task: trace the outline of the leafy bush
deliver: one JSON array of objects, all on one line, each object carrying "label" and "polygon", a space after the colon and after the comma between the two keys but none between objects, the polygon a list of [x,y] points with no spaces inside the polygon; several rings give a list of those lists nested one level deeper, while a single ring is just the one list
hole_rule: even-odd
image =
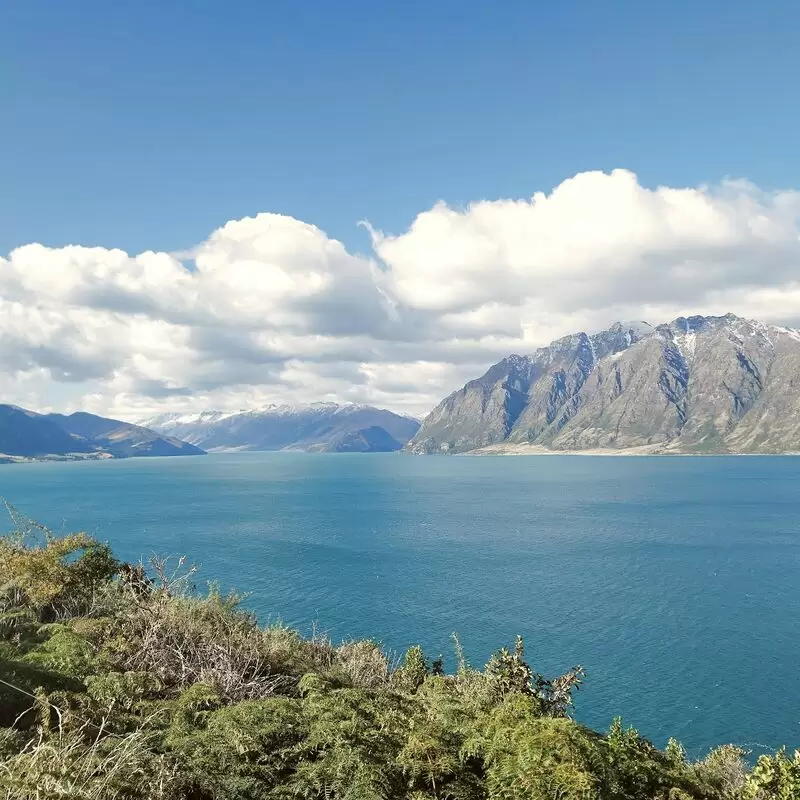
[{"label": "leafy bush", "polygon": [[765,755],[760,757],[746,784],[745,793],[746,798],[756,800],[766,799],[773,800],[796,800],[800,795],[800,750],[795,750],[790,758],[783,749],[773,756]]}]

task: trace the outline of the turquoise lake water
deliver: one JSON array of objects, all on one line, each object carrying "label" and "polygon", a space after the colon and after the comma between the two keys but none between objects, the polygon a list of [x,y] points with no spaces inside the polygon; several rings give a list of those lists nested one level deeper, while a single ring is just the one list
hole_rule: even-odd
[{"label": "turquoise lake water", "polygon": [[670,734],[682,740],[692,755],[730,740],[758,752],[784,744],[800,747],[800,684],[795,671],[800,661],[800,458],[546,457],[414,457],[402,455],[316,455],[279,453],[56,464],[0,466],[0,493],[25,513],[57,529],[84,529],[109,542],[124,558],[182,553],[203,566],[198,576],[250,593],[248,604],[265,620],[277,618],[307,631],[313,623],[336,638],[373,637],[398,654],[415,642],[452,663],[451,632],[458,632],[470,662],[480,666],[495,649],[523,633],[530,663],[549,676],[580,663],[588,670],[587,682],[577,696],[577,719],[604,729],[615,712],[661,746]]}]

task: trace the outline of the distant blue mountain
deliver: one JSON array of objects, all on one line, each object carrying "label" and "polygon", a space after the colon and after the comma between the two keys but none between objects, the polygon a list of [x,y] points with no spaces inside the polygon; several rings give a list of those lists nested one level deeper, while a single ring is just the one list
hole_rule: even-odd
[{"label": "distant blue mountain", "polygon": [[389,452],[399,450],[415,435],[420,424],[416,419],[366,405],[326,403],[316,403],[302,406],[275,405],[255,410],[234,412],[208,411],[188,414],[172,413],[159,415],[142,421],[142,425],[166,435],[173,436],[209,451],[254,451],[299,450],[314,452]]},{"label": "distant blue mountain", "polygon": [[136,425],[81,412],[69,415],[55,414],[40,414],[11,405],[0,404],[0,460],[42,459],[63,458],[72,459],[95,458],[121,458],[147,456],[201,455],[205,451],[195,446]]}]

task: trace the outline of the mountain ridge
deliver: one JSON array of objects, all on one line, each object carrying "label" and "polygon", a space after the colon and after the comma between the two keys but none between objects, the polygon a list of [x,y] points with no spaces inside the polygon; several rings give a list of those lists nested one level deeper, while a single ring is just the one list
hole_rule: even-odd
[{"label": "mountain ridge", "polygon": [[259,408],[232,412],[213,410],[185,413],[173,412],[144,419],[140,423],[163,434],[169,434],[213,452],[297,450],[312,452],[388,452],[401,450],[419,428],[419,420],[383,409],[361,404],[314,403],[299,405],[275,404]]},{"label": "mountain ridge", "polygon": [[54,413],[42,414],[9,404],[0,404],[0,462],[64,459],[68,460],[159,456],[202,455],[205,451],[172,437],[162,435],[140,426],[83,412],[77,412],[67,415]]},{"label": "mountain ridge", "polygon": [[595,335],[581,332],[562,337],[526,356],[510,355],[442,400],[425,419],[406,449],[416,453],[498,452],[551,451],[555,452],[634,451],[689,453],[775,453],[800,451],[800,332],[727,314],[723,316],[688,316],[655,326],[644,323],[617,323]]}]

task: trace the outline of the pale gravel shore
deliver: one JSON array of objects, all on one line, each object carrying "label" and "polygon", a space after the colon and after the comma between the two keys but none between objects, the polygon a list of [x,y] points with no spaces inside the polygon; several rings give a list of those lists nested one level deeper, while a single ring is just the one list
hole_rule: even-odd
[{"label": "pale gravel shore", "polygon": [[23,456],[0,453],[0,464],[35,463],[45,463],[87,461],[109,460],[115,458],[107,453],[101,452],[99,453],[82,453],[58,454],[35,456]]},{"label": "pale gravel shore", "polygon": [[476,456],[491,455],[518,456],[530,456],[535,455],[548,456],[569,455],[592,456],[634,456],[672,454],[681,455],[676,451],[666,451],[662,448],[650,446],[623,449],[599,448],[580,450],[554,450],[538,445],[512,444],[500,444],[488,446],[460,454]]},{"label": "pale gravel shore", "polygon": [[484,447],[455,455],[474,456],[496,455],[509,456],[655,456],[683,456],[698,457],[721,456],[799,456],[800,452],[766,453],[683,452],[677,449],[671,449],[658,445],[645,445],[638,447],[621,449],[605,448],[598,448],[579,450],[554,450],[538,445],[514,444],[498,444]]}]

